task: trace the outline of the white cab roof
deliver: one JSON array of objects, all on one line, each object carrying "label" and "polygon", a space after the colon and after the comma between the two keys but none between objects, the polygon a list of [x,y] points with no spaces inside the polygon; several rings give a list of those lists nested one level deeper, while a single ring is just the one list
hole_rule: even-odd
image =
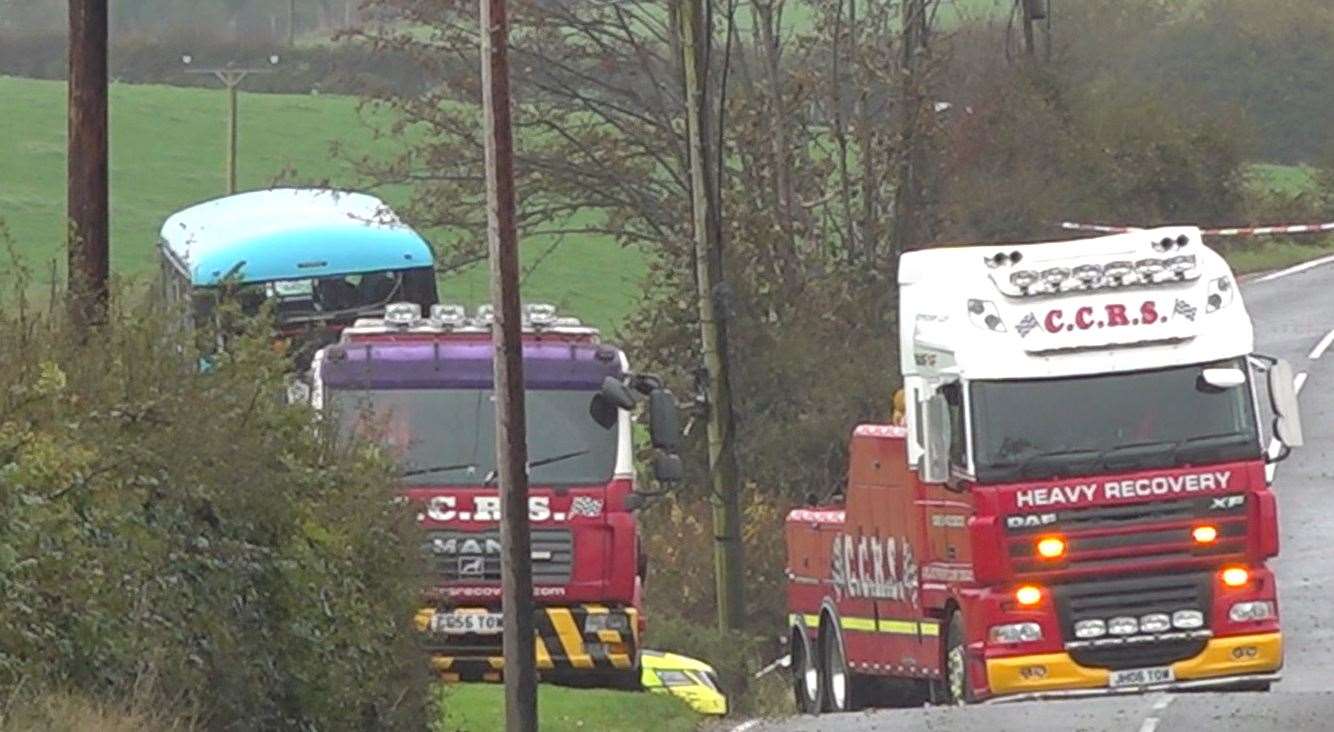
[{"label": "white cab roof", "polygon": [[[905,253],[900,260],[901,367],[905,376],[959,375],[969,379],[1021,379],[1142,370],[1249,355],[1253,348],[1253,328],[1230,269],[1220,255],[1204,246],[1196,227],[1166,227],[1093,238],[1042,243],[941,248]],[[1144,274],[1117,278],[1096,275],[1111,263],[1118,270],[1148,261]],[[1165,268],[1154,275],[1151,269],[1177,257],[1182,268],[1191,256],[1193,267],[1177,276]],[[1043,272],[1071,275],[1053,287],[1042,284]],[[1015,272],[1022,278],[1037,276],[1040,284],[1023,290],[1015,284]],[[1088,279],[1081,280],[1071,274],[1082,270]]]}]

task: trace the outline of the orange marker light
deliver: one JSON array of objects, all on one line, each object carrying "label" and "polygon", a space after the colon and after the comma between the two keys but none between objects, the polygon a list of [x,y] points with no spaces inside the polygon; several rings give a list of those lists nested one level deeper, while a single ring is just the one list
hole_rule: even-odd
[{"label": "orange marker light", "polygon": [[1037,544],[1037,552],[1042,558],[1049,559],[1054,559],[1062,557],[1066,552],[1066,543],[1061,537],[1046,537],[1039,540]]},{"label": "orange marker light", "polygon": [[1205,525],[1195,527],[1192,531],[1192,536],[1195,542],[1201,544],[1210,544],[1216,541],[1218,533],[1215,526]]},{"label": "orange marker light", "polygon": [[1018,588],[1015,593],[1016,601],[1023,606],[1032,606],[1041,601],[1042,593],[1038,587],[1030,585],[1026,585]]},{"label": "orange marker light", "polygon": [[1244,567],[1228,567],[1223,570],[1221,574],[1222,583],[1230,587],[1239,587],[1245,585],[1249,580],[1249,573]]}]

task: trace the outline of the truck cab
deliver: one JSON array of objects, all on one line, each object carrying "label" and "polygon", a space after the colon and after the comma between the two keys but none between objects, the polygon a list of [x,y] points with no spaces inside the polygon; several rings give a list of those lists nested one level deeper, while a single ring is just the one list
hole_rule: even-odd
[{"label": "truck cab", "polygon": [[[1276,586],[1266,562],[1278,553],[1277,507],[1265,466],[1302,442],[1290,370],[1285,363],[1253,354],[1253,329],[1231,271],[1193,227],[1169,227],[1068,242],[935,249],[905,254],[900,263],[901,362],[905,412],[902,425],[860,425],[853,434],[846,497],[841,504],[795,510],[787,522],[795,693],[803,709],[842,709],[862,705],[1072,696],[1202,687],[1266,689],[1283,666]],[[1269,418],[1274,432],[1273,449],[1265,449]]]},{"label": "truck cab", "polygon": [[[390,304],[383,319],[364,319],[342,332],[341,342],[317,352],[311,372],[312,402],[346,434],[380,441],[401,467],[401,493],[417,507],[430,572],[417,621],[438,669],[448,680],[496,680],[501,674],[501,573],[491,323],[491,310],[485,306],[470,316],[461,306],[438,305],[425,317],[413,303]],[[654,445],[675,450],[660,422],[675,403],[653,378],[633,374],[621,349],[602,343],[598,331],[543,305],[527,308],[522,343],[528,437],[533,582],[537,613],[536,661],[546,676],[637,686],[644,619],[641,604],[645,567],[635,509],[644,501],[637,492],[631,412],[639,394],[647,395],[655,414]],[[671,481],[680,460],[663,450],[656,477]]]}]

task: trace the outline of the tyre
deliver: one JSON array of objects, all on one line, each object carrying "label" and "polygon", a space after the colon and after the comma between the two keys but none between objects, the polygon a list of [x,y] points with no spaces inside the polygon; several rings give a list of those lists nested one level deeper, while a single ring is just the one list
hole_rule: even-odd
[{"label": "tyre", "polygon": [[824,681],[819,656],[812,651],[809,637],[803,629],[794,628],[792,634],[790,667],[795,704],[801,714],[819,714],[824,708]]},{"label": "tyre", "polygon": [[963,616],[959,611],[951,615],[947,628],[943,662],[945,703],[949,704],[960,705],[974,701],[974,697],[967,678],[966,637],[964,630]]},{"label": "tyre", "polygon": [[854,711],[863,706],[865,695],[863,680],[849,670],[843,645],[841,635],[832,628],[832,624],[827,624],[828,632],[822,632],[823,681],[824,710],[836,713]]}]

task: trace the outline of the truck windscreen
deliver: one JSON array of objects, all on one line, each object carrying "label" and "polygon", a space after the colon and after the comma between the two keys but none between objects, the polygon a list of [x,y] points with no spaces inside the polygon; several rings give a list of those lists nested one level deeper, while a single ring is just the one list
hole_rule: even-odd
[{"label": "truck windscreen", "polygon": [[[330,390],[329,398],[343,436],[354,434],[387,446],[404,472],[403,482],[409,485],[480,485],[494,479],[496,434],[493,391],[473,389]],[[572,390],[528,390],[525,395],[530,481],[536,485],[606,484],[614,470],[617,448],[615,409],[608,414],[595,392]]]},{"label": "truck windscreen", "polygon": [[[984,482],[1052,478],[1213,463],[1258,458],[1261,453],[1248,370],[1244,359],[1219,363],[1126,373],[1054,379],[974,382],[970,387],[974,465],[978,479]],[[1248,379],[1238,386],[1218,387],[1207,384],[1203,376],[1204,368],[1238,369]]]}]

